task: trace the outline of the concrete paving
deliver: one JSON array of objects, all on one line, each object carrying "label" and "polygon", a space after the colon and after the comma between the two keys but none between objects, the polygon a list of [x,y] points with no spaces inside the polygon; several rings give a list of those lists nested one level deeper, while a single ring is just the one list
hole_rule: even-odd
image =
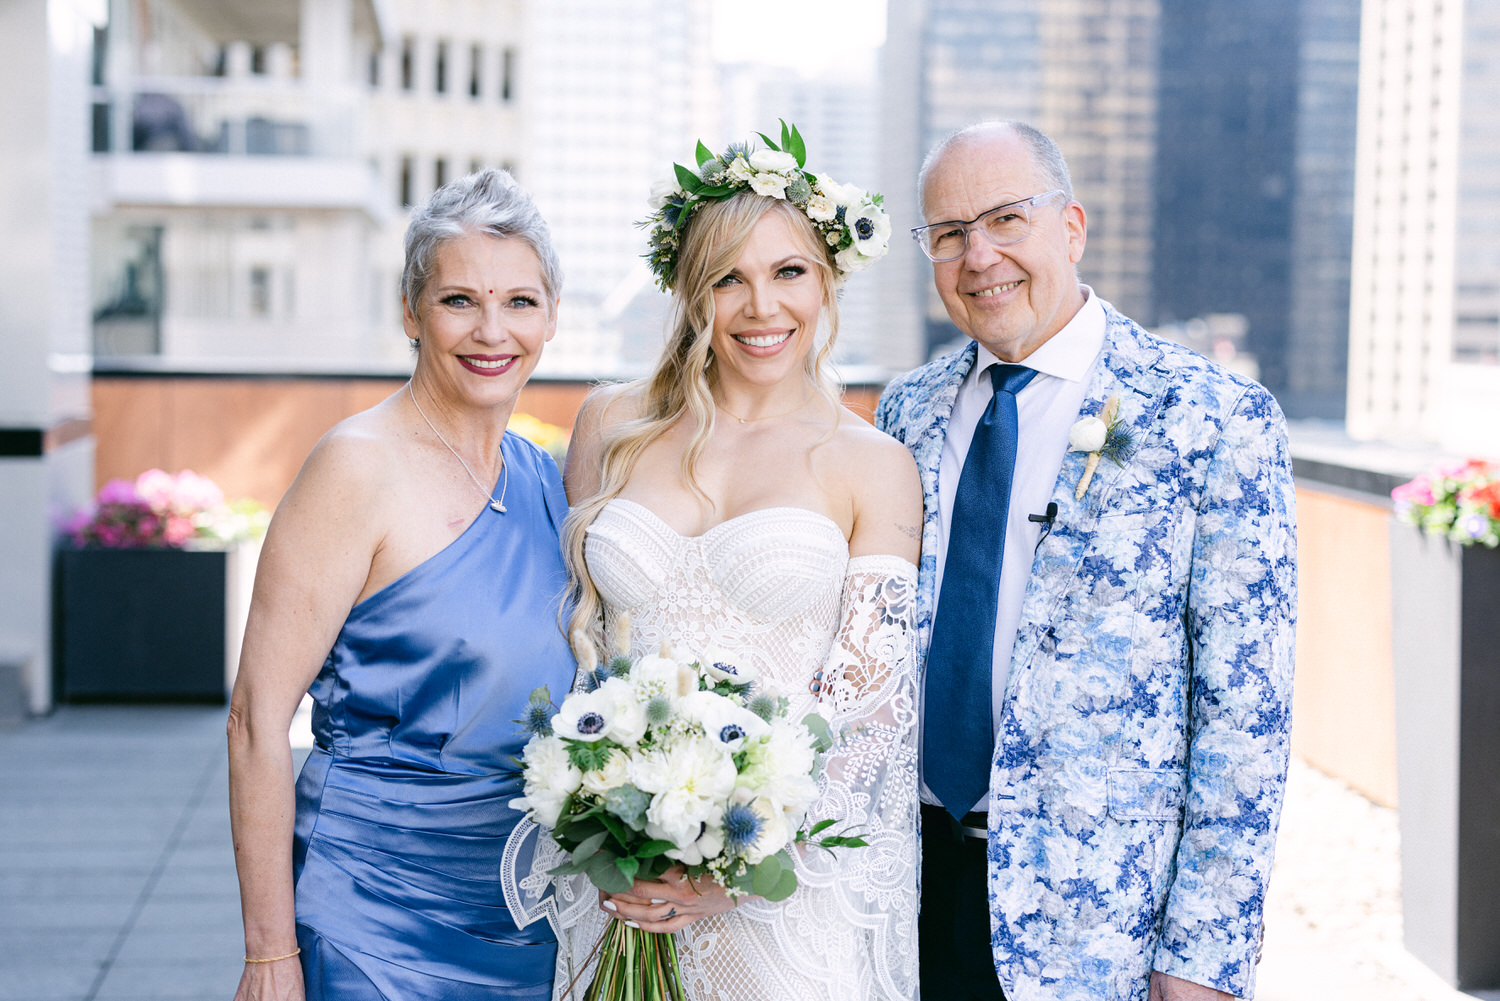
[{"label": "concrete paving", "polygon": [[[228,820],[222,708],[66,707],[47,717],[0,730],[0,1001],[230,1001],[241,971],[242,939]],[[1264,1001],[1500,1001],[1500,993],[1467,995],[1447,987],[1401,947],[1395,815],[1300,763],[1293,770],[1276,869],[1267,908],[1267,928],[1258,997]],[[307,745],[305,717],[294,728],[294,744]]]}]

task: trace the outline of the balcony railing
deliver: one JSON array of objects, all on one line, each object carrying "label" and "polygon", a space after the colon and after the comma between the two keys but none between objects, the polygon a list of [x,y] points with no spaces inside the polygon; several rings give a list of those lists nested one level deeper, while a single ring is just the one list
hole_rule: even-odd
[{"label": "balcony railing", "polygon": [[100,153],[182,152],[186,153],[340,158],[356,156],[356,102],[312,92],[296,81],[205,77],[137,77],[124,85],[95,88],[93,99],[93,150]]}]

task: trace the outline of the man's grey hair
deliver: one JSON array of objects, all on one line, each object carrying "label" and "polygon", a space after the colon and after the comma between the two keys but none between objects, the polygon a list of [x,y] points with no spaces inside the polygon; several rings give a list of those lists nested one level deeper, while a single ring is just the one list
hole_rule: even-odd
[{"label": "man's grey hair", "polygon": [[1065,158],[1055,142],[1044,133],[1027,123],[1014,120],[1002,120],[977,123],[951,133],[942,140],[927,154],[920,168],[917,179],[918,211],[925,220],[925,192],[930,174],[945,154],[956,147],[1003,130],[1012,132],[1018,136],[1029,150],[1033,164],[1038,168],[1050,189],[1061,189],[1069,202],[1074,200],[1070,173]]},{"label": "man's grey hair", "polygon": [[531,248],[538,258],[549,313],[555,308],[562,282],[561,264],[551,242],[550,230],[530,196],[505,170],[486,169],[456,180],[438,189],[425,203],[414,210],[404,239],[405,259],[401,280],[401,293],[414,315],[420,315],[419,300],[434,270],[437,248],[447,241],[473,233],[520,240]]}]

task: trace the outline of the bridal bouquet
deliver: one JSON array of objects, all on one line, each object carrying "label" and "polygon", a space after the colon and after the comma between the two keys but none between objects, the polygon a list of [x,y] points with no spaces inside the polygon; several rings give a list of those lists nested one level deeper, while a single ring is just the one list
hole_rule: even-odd
[{"label": "bridal bouquet", "polygon": [[[831,740],[826,722],[814,713],[797,722],[787,716],[787,700],[760,688],[750,667],[712,650],[692,661],[677,660],[665,652],[632,660],[621,655],[588,673],[555,714],[546,688],[532,692],[526,724],[532,735],[523,753],[524,797],[513,802],[553,835],[572,858],[553,874],[584,874],[606,892],[628,892],[635,879],[653,879],[678,864],[692,877],[709,876],[733,894],[752,893],[773,901],[785,899],[798,885],[787,846],[805,841],[826,848],[863,846],[858,837],[830,836],[812,840],[834,823],[827,819],[801,832],[806,810],[816,796],[816,771]],[[600,962],[585,1000],[625,998],[681,1000],[683,992],[673,936],[634,929],[612,920],[600,946]]]}]

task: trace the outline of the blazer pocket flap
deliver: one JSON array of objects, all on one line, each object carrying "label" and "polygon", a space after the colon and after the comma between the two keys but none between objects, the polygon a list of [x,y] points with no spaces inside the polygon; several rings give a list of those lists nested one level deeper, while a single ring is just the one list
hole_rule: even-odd
[{"label": "blazer pocket flap", "polygon": [[1185,802],[1187,776],[1183,769],[1111,768],[1108,775],[1109,815],[1117,819],[1177,820],[1180,816]]}]

